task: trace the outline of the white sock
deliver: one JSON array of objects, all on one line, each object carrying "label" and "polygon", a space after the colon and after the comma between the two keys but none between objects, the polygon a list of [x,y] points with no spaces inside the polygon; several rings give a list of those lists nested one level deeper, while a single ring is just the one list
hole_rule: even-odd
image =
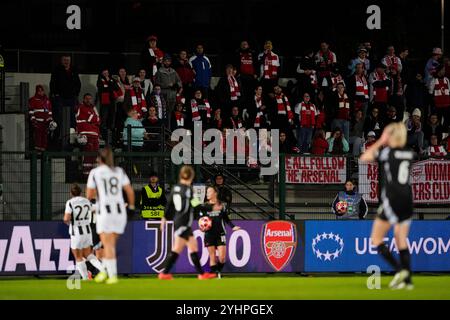
[{"label": "white sock", "polygon": [[88,272],[87,267],[85,261],[80,261],[82,262],[76,262],[76,266],[83,280],[84,280],[88,279]]},{"label": "white sock", "polygon": [[105,269],[103,265],[97,258],[94,254],[90,254],[86,259],[97,269],[101,272],[104,272],[105,270]]},{"label": "white sock", "polygon": [[107,273],[109,278],[112,278],[117,276],[117,260],[115,259],[103,259],[103,263],[106,268]]}]

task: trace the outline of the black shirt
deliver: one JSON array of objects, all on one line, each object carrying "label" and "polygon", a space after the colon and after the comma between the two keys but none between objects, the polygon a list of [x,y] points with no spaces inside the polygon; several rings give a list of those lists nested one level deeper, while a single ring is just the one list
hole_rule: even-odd
[{"label": "black shirt", "polygon": [[193,194],[191,186],[181,184],[177,184],[173,186],[171,194],[169,196],[167,205],[165,209],[165,218],[169,220],[174,220],[176,230],[180,225],[181,226],[191,227],[194,217],[193,206],[191,202]]},{"label": "black shirt", "polygon": [[201,207],[200,216],[207,216],[211,218],[212,222],[211,229],[206,232],[210,233],[219,234],[226,234],[225,227],[225,223],[232,227],[233,229],[234,225],[228,215],[225,204],[222,209],[216,211],[212,209],[212,204],[207,205]]},{"label": "black shirt", "polygon": [[381,189],[382,199],[385,196],[390,199],[401,199],[401,201],[408,201],[408,203],[412,203],[412,191],[410,181],[410,171],[412,163],[416,156],[414,152],[405,148],[398,148],[392,149],[388,147],[382,149],[377,157],[379,164],[379,175],[381,183]]}]

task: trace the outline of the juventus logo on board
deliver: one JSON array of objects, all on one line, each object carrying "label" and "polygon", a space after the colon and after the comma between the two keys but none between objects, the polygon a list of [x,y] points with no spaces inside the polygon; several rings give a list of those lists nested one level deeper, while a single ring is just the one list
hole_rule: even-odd
[{"label": "juventus logo on board", "polygon": [[145,225],[145,229],[151,231],[155,231],[155,250],[151,255],[146,258],[148,264],[154,271],[158,273],[162,272],[167,255],[170,251],[172,246],[173,238],[173,221],[167,221],[164,228],[162,232],[159,225],[161,225],[160,221],[146,221]]}]

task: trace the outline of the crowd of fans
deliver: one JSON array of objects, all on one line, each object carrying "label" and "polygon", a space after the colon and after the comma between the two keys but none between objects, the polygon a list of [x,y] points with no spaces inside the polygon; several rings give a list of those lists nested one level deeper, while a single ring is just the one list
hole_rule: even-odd
[{"label": "crowd of fans", "polygon": [[[69,126],[77,135],[76,143],[85,151],[95,151],[104,143],[134,151],[161,151],[161,142],[151,138],[161,133],[161,126],[171,131],[180,128],[192,129],[194,121],[201,121],[204,129],[208,128],[245,130],[280,129],[280,152],[318,155],[329,154],[337,155],[350,154],[356,157],[378,138],[386,125],[395,121],[404,121],[408,129],[408,145],[422,155],[444,157],[450,150],[448,134],[450,122],[450,63],[440,48],[433,48],[426,66],[413,65],[408,58],[409,50],[405,47],[398,52],[390,45],[382,57],[378,57],[370,42],[361,43],[355,50],[355,57],[348,61],[341,61],[326,42],[322,42],[317,50],[306,50],[299,61],[296,79],[283,87],[279,84],[280,61],[271,41],[266,41],[260,54],[252,49],[247,41],[242,41],[215,87],[211,89],[211,63],[200,43],[191,57],[185,49],[175,54],[168,54],[159,48],[157,36],[150,36],[141,55],[141,68],[132,72],[123,67],[113,71],[105,67],[99,73],[96,93],[83,93],[82,102],[78,103],[81,85],[79,76],[68,55],[63,57],[51,76],[49,98],[42,85],[36,86],[36,94],[29,100],[30,118],[33,129],[35,150],[47,150],[49,133],[59,142],[68,140],[63,128]],[[84,160],[86,172],[92,167],[93,159]]]}]

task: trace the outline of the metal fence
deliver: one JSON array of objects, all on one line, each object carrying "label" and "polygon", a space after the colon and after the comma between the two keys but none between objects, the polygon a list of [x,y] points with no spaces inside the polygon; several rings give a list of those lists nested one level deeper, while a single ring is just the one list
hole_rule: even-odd
[{"label": "metal fence", "polygon": [[[41,156],[34,152],[0,152],[0,220],[58,220],[62,218],[66,201],[70,198],[69,192],[71,183],[78,182],[83,190],[87,179],[82,173],[83,156],[96,156],[96,153],[69,152],[44,152]],[[274,176],[261,176],[259,168],[250,168],[245,165],[194,165],[197,183],[211,183],[218,172],[224,173],[226,186],[231,190],[233,198],[231,207],[232,219],[332,219],[331,205],[338,191],[343,189],[342,184],[290,184],[286,182],[284,163],[284,155],[280,155],[280,173]],[[121,152],[115,154],[116,164],[126,171],[137,194],[137,202],[142,188],[148,183],[149,173],[155,170],[159,175],[161,183],[168,192],[172,184],[176,183],[179,167],[173,164],[169,153]],[[419,197],[435,197],[428,200],[415,203],[415,219],[444,219],[450,216],[450,191],[449,172],[438,168],[438,173],[443,175],[441,181],[436,182],[429,179],[430,172],[416,173],[416,185],[419,180],[440,187],[415,187],[429,192]],[[378,180],[367,180],[352,157],[347,157],[346,177],[354,177],[359,180],[358,191],[364,193],[374,191],[372,184]],[[378,203],[374,201],[369,204],[369,219],[374,216]]]}]

